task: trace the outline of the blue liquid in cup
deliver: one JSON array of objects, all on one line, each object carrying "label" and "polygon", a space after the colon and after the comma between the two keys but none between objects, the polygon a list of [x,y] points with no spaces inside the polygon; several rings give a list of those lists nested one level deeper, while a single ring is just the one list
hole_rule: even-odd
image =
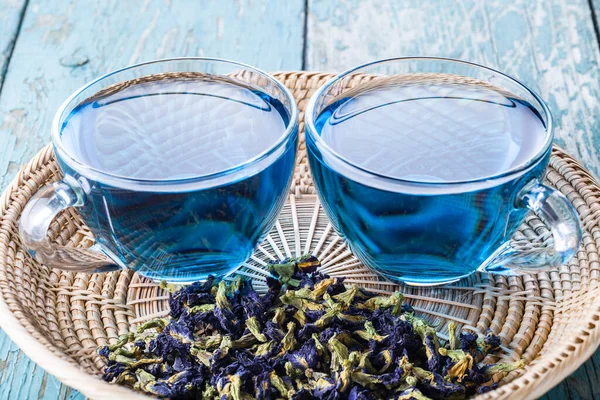
[{"label": "blue liquid in cup", "polygon": [[[127,178],[133,181],[152,181],[156,184],[114,186],[87,178],[86,203],[79,211],[100,245],[108,252],[119,258],[124,265],[152,279],[183,282],[205,279],[209,274],[223,275],[241,265],[272,226],[285,200],[294,165],[296,132],[269,165],[258,163],[247,166],[247,162],[270,148],[281,138],[289,122],[289,116],[281,102],[258,89],[250,87],[224,77],[217,79],[169,79],[135,84],[111,94],[104,94],[78,105],[66,119],[61,129],[61,139],[65,147],[78,161],[104,173]],[[172,181],[216,174],[233,169],[233,173],[205,182],[186,184],[184,190]],[[82,179],[76,172],[63,163],[62,167],[66,174]]]},{"label": "blue liquid in cup", "polygon": [[526,210],[515,207],[515,198],[526,182],[541,178],[550,153],[545,153],[546,160],[510,179],[487,180],[525,165],[541,151],[547,136],[545,123],[532,105],[492,86],[469,83],[444,83],[432,82],[375,85],[363,90],[356,88],[351,96],[343,95],[321,111],[315,122],[316,133],[339,157],[321,151],[314,139],[306,135],[310,164],[319,195],[335,229],[346,238],[352,251],[366,264],[392,280],[424,285],[450,282],[471,274],[504,243],[508,241],[523,220]]}]

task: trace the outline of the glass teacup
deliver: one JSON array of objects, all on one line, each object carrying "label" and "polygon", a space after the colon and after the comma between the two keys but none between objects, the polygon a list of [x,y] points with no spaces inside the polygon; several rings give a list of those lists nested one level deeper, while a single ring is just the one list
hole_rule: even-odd
[{"label": "glass teacup", "polygon": [[[581,237],[579,218],[563,194],[541,183],[552,149],[553,129],[549,109],[539,96],[518,81],[486,67],[454,60],[429,58],[401,58],[375,62],[346,71],[321,87],[310,100],[305,115],[308,156],[318,193],[325,210],[337,232],[346,238],[353,253],[365,264],[389,279],[417,285],[441,284],[455,281],[479,270],[508,274],[539,271],[565,263],[577,250]],[[553,237],[549,246],[539,248],[535,243],[510,241],[528,211],[533,211],[549,226]]]},{"label": "glass teacup", "polygon": [[[130,268],[149,278],[179,282],[188,282],[206,278],[209,274],[224,275],[241,265],[274,224],[285,200],[294,166],[298,129],[298,111],[292,95],[280,82],[258,69],[231,61],[205,58],[183,58],[157,61],[131,66],[103,76],[77,91],[58,110],[52,126],[52,142],[64,179],[40,190],[25,207],[20,222],[20,232],[24,243],[39,261],[53,267],[78,271],[104,271],[116,268]],[[95,236],[96,243],[92,249],[75,249],[50,243],[46,236],[48,226],[57,213],[71,206],[77,207],[82,218]]]}]

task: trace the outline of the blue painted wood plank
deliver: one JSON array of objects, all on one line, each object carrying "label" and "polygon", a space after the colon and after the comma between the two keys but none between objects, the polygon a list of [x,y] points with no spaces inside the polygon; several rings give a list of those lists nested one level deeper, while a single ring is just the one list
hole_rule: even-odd
[{"label": "blue painted wood plank", "polygon": [[600,399],[600,351],[597,351],[586,363],[581,366],[572,374],[559,385],[551,390],[543,397],[539,400],[557,400],[568,399],[575,400]]},{"label": "blue painted wood plank", "polygon": [[19,25],[25,8],[26,2],[25,0],[0,0],[0,88],[2,87],[4,76],[10,55],[12,52],[15,40],[17,36]]},{"label": "blue painted wood plank", "polygon": [[369,2],[354,0],[309,0],[307,55],[307,67],[312,70],[339,71],[371,60],[402,56],[438,56],[464,59],[497,68],[523,81],[538,91],[551,107],[555,121],[557,142],[582,161],[596,176],[600,176],[600,75],[599,67],[600,57],[588,0],[517,0],[513,1],[495,0],[381,0]]},{"label": "blue painted wood plank", "polygon": [[[457,58],[480,63],[497,68],[525,82],[541,94],[551,108],[555,119],[557,142],[582,161],[596,176],[600,176],[600,52],[588,0],[511,0],[380,0],[368,2],[356,0],[309,0],[308,11],[306,62],[307,70],[341,71],[350,67],[377,59],[405,56],[433,56]],[[594,356],[561,384],[544,396],[543,400],[588,399],[600,399],[600,352]],[[592,0],[597,19],[600,15],[600,0]]]},{"label": "blue painted wood plank", "polygon": [[[54,111],[69,94],[89,80],[114,69],[138,62],[176,56],[207,56],[229,58],[248,63],[266,70],[296,70],[302,67],[304,0],[273,2],[266,0],[193,0],[133,2],[116,0],[96,2],[82,0],[72,1],[41,1],[31,0],[25,13],[21,31],[13,51],[0,98],[0,188],[4,188],[22,164],[49,141],[49,130]],[[0,332],[0,400],[41,399],[46,400],[83,399],[81,394],[61,384],[30,361],[4,334]],[[0,0],[0,52],[15,38],[12,33],[18,26],[21,0]]]}]

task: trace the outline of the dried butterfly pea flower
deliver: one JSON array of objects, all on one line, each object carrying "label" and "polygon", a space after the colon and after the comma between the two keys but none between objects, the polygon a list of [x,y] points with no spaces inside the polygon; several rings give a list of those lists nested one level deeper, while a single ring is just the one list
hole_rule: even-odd
[{"label": "dried butterfly pea flower", "polygon": [[266,297],[261,297],[254,289],[252,285],[249,281],[243,281],[240,293],[240,303],[243,308],[245,314],[245,318],[254,318],[263,323],[262,319],[267,309],[272,305],[269,303],[265,304]]},{"label": "dried butterfly pea flower", "polygon": [[362,347],[361,343],[354,338],[351,331],[347,330],[342,330],[334,337],[350,349],[361,349]]},{"label": "dried butterfly pea flower", "polygon": [[361,386],[355,385],[351,390],[348,395],[348,400],[370,400],[374,399],[369,391],[369,390],[359,387]]},{"label": "dried butterfly pea flower", "polygon": [[286,319],[285,310],[281,307],[279,307],[275,309],[275,311],[273,317],[271,321],[275,324],[276,324],[280,327],[283,327]]},{"label": "dried butterfly pea flower", "polygon": [[435,398],[448,399],[455,399],[464,398],[466,394],[466,390],[464,386],[457,384],[445,381],[442,376],[434,372],[428,371],[418,367],[413,367],[413,375],[419,380],[417,387],[424,395]]},{"label": "dried butterfly pea flower", "polygon": [[258,341],[263,342],[267,342],[267,338],[261,331],[260,323],[258,321],[256,317],[252,317],[246,320],[246,328],[255,336]]},{"label": "dried butterfly pea flower", "polygon": [[214,297],[211,293],[212,288],[216,281],[215,277],[211,275],[203,282],[196,282],[179,290],[179,291],[172,293],[169,299],[170,315],[175,318],[178,318],[186,308],[195,306],[201,304],[207,304],[214,303]]},{"label": "dried butterfly pea flower", "polygon": [[104,381],[113,381],[115,380],[124,373],[130,371],[126,370],[125,365],[119,363],[113,362],[109,362],[104,370],[103,377]]},{"label": "dried butterfly pea flower", "polygon": [[371,363],[370,359],[368,358],[372,355],[370,351],[365,351],[367,352],[361,353],[354,352],[358,361],[357,364],[357,369],[358,371],[370,374],[374,374],[377,372],[376,370]]},{"label": "dried butterfly pea flower", "polygon": [[479,394],[483,394],[496,389],[499,386],[498,383],[493,383],[493,384],[481,386],[477,388],[477,393]]},{"label": "dried butterfly pea flower", "polygon": [[492,376],[498,373],[508,373],[518,369],[524,368],[525,364],[525,360],[519,360],[512,363],[498,362],[500,363],[485,365],[481,370],[489,376]]},{"label": "dried butterfly pea flower", "polygon": [[343,306],[340,304],[333,304],[330,309],[325,312],[314,324],[319,330],[327,326],[333,319],[341,314]]},{"label": "dried butterfly pea flower", "polygon": [[302,297],[303,293],[299,291],[295,291],[289,290],[280,297],[281,303],[292,306],[299,310],[306,311],[320,311],[325,309],[324,305],[308,299]]},{"label": "dried butterfly pea flower", "polygon": [[298,326],[302,326],[306,325],[307,320],[306,318],[306,314],[301,310],[296,310],[293,315],[293,317],[297,322],[300,325]]},{"label": "dried butterfly pea flower", "polygon": [[258,341],[254,335],[250,333],[243,335],[239,338],[231,342],[231,348],[248,348],[252,346],[258,342]]},{"label": "dried butterfly pea flower", "polygon": [[399,393],[395,394],[393,398],[396,400],[430,400],[430,398],[426,396],[416,388],[412,387],[406,389]]},{"label": "dried butterfly pea flower", "polygon": [[428,369],[433,372],[441,372],[443,361],[438,351],[440,347],[438,338],[434,329],[429,327],[425,329],[423,340],[427,357],[427,361]]},{"label": "dried butterfly pea flower", "polygon": [[236,315],[229,309],[225,308],[222,308],[217,305],[213,312],[213,316],[214,315],[218,321],[218,325],[222,331],[230,335],[239,335],[243,330],[242,328],[244,325],[241,319],[238,319]]},{"label": "dried butterfly pea flower", "polygon": [[338,280],[338,278],[326,278],[314,284],[314,287],[312,292],[315,299],[321,299],[325,293],[327,293],[328,289],[334,285]]},{"label": "dried butterfly pea flower", "polygon": [[342,304],[345,308],[345,309],[349,307],[354,301],[355,297],[362,295],[358,286],[353,284],[352,287],[348,289],[344,292],[333,296],[331,296],[334,300]]},{"label": "dried butterfly pea flower", "polygon": [[131,341],[133,341],[135,337],[134,333],[130,332],[130,333],[119,336],[118,340],[113,344],[108,346],[107,350],[112,352],[122,347]]},{"label": "dried butterfly pea flower", "polygon": [[361,371],[354,371],[352,374],[353,381],[362,386],[369,389],[376,389],[378,385],[382,383],[378,375],[373,374],[369,374]]},{"label": "dried butterfly pea flower", "polygon": [[283,397],[288,397],[288,393],[294,388],[290,388],[291,385],[286,384],[286,383],[283,379],[283,378],[276,374],[274,370],[270,374],[270,382],[273,387],[276,388]]},{"label": "dried butterfly pea flower", "polygon": [[193,346],[201,349],[208,350],[213,349],[220,346],[222,339],[222,335],[217,333],[209,336],[200,336],[193,342]]},{"label": "dried butterfly pea flower", "polygon": [[331,356],[330,366],[330,370],[335,371],[339,369],[343,364],[343,362],[347,360],[349,356],[348,348],[335,337],[331,337],[328,342],[328,348],[330,352]]},{"label": "dried butterfly pea flower", "polygon": [[[415,315],[411,307],[403,303],[402,295],[379,296],[356,286],[344,287],[343,279],[330,277],[315,271],[319,261],[311,256],[288,260],[270,267],[277,279],[267,278],[268,292],[262,296],[258,295],[249,281],[238,278],[228,282],[210,278],[207,283],[196,283],[171,294],[169,302],[171,306],[170,318],[151,321],[139,327],[139,333],[122,336],[112,345],[99,348],[98,353],[107,363],[104,378],[156,396],[187,399],[200,398],[326,399],[351,398],[361,399],[380,398],[459,398],[496,387],[491,375],[519,367],[522,363],[481,366],[477,364],[482,355],[499,350],[500,339],[489,332],[480,338],[473,334],[461,334],[453,323],[449,325],[449,342],[442,348],[434,330]],[[162,284],[169,291],[174,287]]]},{"label": "dried butterfly pea flower", "polygon": [[397,316],[401,315],[402,309],[402,305],[404,296],[400,292],[396,292],[389,296],[380,296],[372,297],[362,303],[357,304],[357,308],[365,308],[371,311],[374,311],[378,309],[383,309],[390,308],[392,315]]},{"label": "dried butterfly pea flower", "polygon": [[446,380],[457,380],[458,382],[462,382],[464,377],[467,376],[468,371],[473,368],[474,360],[471,354],[465,352],[461,350],[448,350],[441,347],[438,351],[442,356],[449,357],[452,362],[448,368],[443,368],[445,369],[444,373]]},{"label": "dried butterfly pea flower", "polygon": [[391,350],[387,349],[383,350],[379,353],[377,355],[374,359],[374,363],[380,367],[377,373],[381,374],[387,371],[392,364],[394,360]]},{"label": "dried butterfly pea flower", "polygon": [[294,367],[303,370],[317,368],[320,362],[320,355],[314,338],[305,342],[300,348],[300,349],[287,355],[287,359],[291,362]]},{"label": "dried butterfly pea flower", "polygon": [[292,351],[295,347],[297,343],[294,334],[295,329],[296,325],[294,322],[289,322],[287,325],[287,331],[281,342],[282,346],[282,352],[287,352],[285,353]]},{"label": "dried butterfly pea flower", "polygon": [[501,340],[499,336],[494,335],[489,329],[484,336],[477,339],[477,345],[483,352],[487,354],[497,352],[500,348],[501,344]]},{"label": "dried butterfly pea flower", "polygon": [[214,311],[216,304],[201,304],[189,308],[188,312],[191,314],[202,313],[211,312],[209,311]]},{"label": "dried butterfly pea flower", "polygon": [[156,318],[158,319],[151,320],[146,322],[138,327],[137,330],[138,333],[142,333],[147,330],[152,329],[154,329],[158,331],[158,332],[162,332],[163,330],[169,322],[169,320],[165,318]]},{"label": "dried butterfly pea flower", "polygon": [[258,356],[263,356],[271,353],[272,350],[276,347],[275,344],[276,342],[273,340],[270,341],[262,344],[256,347],[255,354],[258,358]]},{"label": "dried butterfly pea flower", "polygon": [[300,280],[293,278],[296,272],[297,267],[295,262],[292,260],[284,260],[280,263],[268,264],[267,268],[270,272],[277,276],[279,281],[285,285],[288,285],[294,287],[298,287],[300,284]]},{"label": "dried butterfly pea flower", "polygon": [[312,255],[306,255],[301,257],[296,261],[296,265],[299,271],[305,274],[311,274],[317,271],[317,270],[321,265],[320,260],[316,257]]},{"label": "dried butterfly pea flower", "polygon": [[110,353],[109,360],[120,364],[130,369],[135,369],[143,365],[148,364],[154,364],[162,362],[164,360],[160,357],[144,358],[137,359],[114,353]]},{"label": "dried butterfly pea flower", "polygon": [[478,344],[477,343],[478,337],[476,334],[469,332],[464,332],[459,335],[460,339],[460,346],[463,351],[473,353],[478,348]]},{"label": "dried butterfly pea flower", "polygon": [[268,338],[275,341],[280,343],[283,339],[285,335],[285,333],[280,327],[278,324],[272,321],[267,321],[264,328],[262,333]]},{"label": "dried butterfly pea flower", "polygon": [[358,330],[353,333],[363,339],[368,341],[373,340],[379,343],[389,336],[387,335],[383,336],[378,334],[371,321],[366,321],[364,325],[365,330]]},{"label": "dried butterfly pea flower", "polygon": [[450,350],[456,350],[459,346],[459,340],[460,340],[457,335],[457,326],[455,322],[451,321],[448,326],[448,334],[449,338],[448,342]]}]

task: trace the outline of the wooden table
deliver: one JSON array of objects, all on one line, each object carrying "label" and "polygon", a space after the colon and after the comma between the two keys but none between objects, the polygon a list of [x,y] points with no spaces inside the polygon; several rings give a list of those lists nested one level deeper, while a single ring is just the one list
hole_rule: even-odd
[{"label": "wooden table", "polygon": [[[556,123],[556,141],[583,162],[596,176],[600,176],[600,55],[598,23],[600,0],[270,0],[101,0],[60,1],[56,0],[0,0],[0,188],[6,187],[21,165],[49,141],[50,122],[59,104],[83,83],[117,68],[146,60],[178,56],[209,56],[235,59],[269,71],[301,70],[339,71],[370,60],[399,56],[423,55],[459,58],[495,67],[523,81],[538,91],[551,107]],[[61,384],[30,361],[4,334],[0,333],[0,399],[80,399],[82,395]],[[600,351],[570,377],[546,395],[544,399],[600,399]]]}]

